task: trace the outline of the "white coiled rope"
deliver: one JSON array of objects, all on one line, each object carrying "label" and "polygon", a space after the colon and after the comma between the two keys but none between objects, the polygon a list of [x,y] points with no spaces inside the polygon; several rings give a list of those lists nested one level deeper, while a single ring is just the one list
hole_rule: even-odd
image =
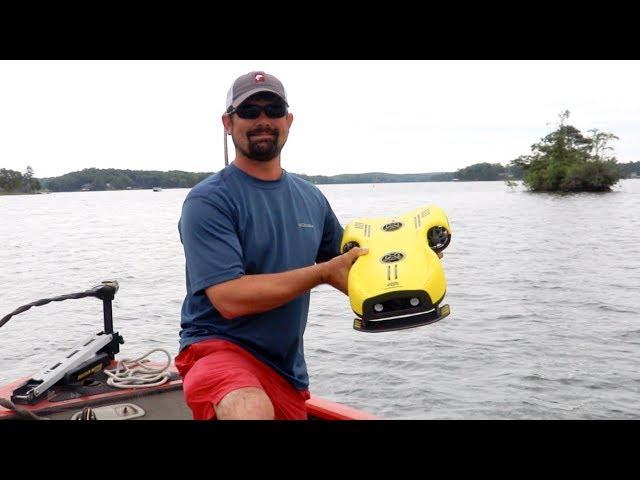
[{"label": "white coiled rope", "polygon": [[[167,371],[171,363],[171,357],[168,351],[157,347],[138,358],[133,360],[129,359],[123,359],[118,361],[115,369],[111,370],[103,370],[108,377],[107,384],[113,387],[120,388],[145,388],[160,385],[168,381],[171,374]],[[149,361],[144,359],[156,351],[163,352],[167,357],[167,362],[165,366],[161,368],[153,368],[143,364]]]}]

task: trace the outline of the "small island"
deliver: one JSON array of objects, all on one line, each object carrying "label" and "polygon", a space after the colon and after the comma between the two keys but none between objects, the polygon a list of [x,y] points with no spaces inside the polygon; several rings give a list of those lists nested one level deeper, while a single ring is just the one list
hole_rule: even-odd
[{"label": "small island", "polygon": [[613,149],[607,144],[611,141],[619,138],[613,134],[593,129],[589,130],[590,136],[585,136],[575,127],[566,123],[571,112],[566,110],[559,115],[560,121],[557,128],[531,147],[532,154],[521,156],[511,162],[513,166],[521,168],[523,172],[523,182],[530,190],[538,192],[595,192],[610,191],[612,186],[625,176],[625,172],[610,153]]}]

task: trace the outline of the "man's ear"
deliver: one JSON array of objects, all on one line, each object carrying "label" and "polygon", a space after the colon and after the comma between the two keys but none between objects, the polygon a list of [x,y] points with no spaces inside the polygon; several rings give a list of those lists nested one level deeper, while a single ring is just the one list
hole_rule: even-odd
[{"label": "man's ear", "polygon": [[225,133],[229,135],[231,135],[232,129],[232,120],[231,115],[227,115],[226,113],[222,115],[222,121],[224,128]]}]

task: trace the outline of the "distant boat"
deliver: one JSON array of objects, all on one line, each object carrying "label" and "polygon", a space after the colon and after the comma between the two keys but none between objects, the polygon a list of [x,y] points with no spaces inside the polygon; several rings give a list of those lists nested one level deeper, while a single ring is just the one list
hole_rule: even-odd
[{"label": "distant boat", "polygon": [[158,187],[153,187],[153,191],[156,192],[161,192],[162,190],[162,188]]}]

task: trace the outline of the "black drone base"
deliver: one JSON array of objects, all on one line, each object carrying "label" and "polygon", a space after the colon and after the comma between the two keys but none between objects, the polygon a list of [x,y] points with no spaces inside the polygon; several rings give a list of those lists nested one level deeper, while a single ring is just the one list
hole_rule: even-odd
[{"label": "black drone base", "polygon": [[437,306],[432,310],[427,312],[407,316],[395,317],[391,317],[383,319],[369,320],[362,318],[354,318],[353,328],[358,331],[373,333],[376,332],[385,332],[413,328],[434,323],[448,316],[451,308],[447,305]]}]

